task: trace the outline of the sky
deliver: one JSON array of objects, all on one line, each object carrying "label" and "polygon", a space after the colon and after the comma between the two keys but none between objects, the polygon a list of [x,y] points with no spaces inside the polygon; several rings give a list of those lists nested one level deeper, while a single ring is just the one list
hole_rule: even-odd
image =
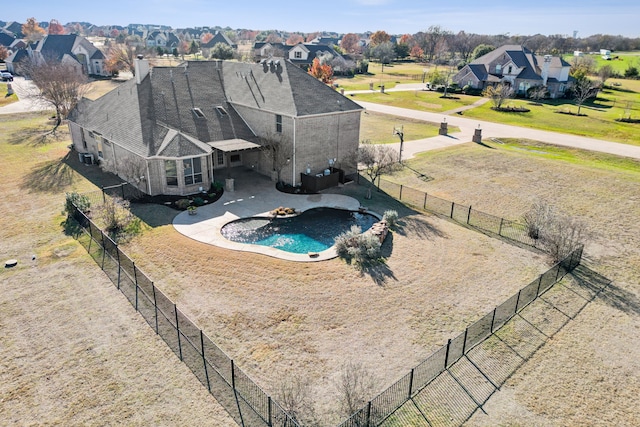
[{"label": "sky", "polygon": [[558,34],[572,36],[576,30],[578,38],[600,33],[636,38],[640,36],[640,2],[636,0],[532,0],[528,1],[464,0],[434,2],[429,0],[342,0],[335,2],[264,0],[219,1],[215,0],[111,0],[107,1],[32,0],[0,10],[0,20],[24,22],[31,16],[40,21],[58,20],[63,24],[74,21],[83,21],[98,25],[127,25],[131,23],[167,25],[176,28],[203,26],[214,26],[261,30],[274,29],[291,32],[308,32],[323,31],[345,33],[383,30],[395,35],[425,31],[430,25],[437,25],[454,33],[463,30],[468,33],[517,35]]}]

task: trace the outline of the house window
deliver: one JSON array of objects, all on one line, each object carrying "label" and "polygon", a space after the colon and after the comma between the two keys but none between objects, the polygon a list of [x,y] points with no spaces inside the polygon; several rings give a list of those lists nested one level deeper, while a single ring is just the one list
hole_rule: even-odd
[{"label": "house window", "polygon": [[100,158],[104,158],[103,153],[103,146],[102,141],[100,138],[97,142],[98,156]]},{"label": "house window", "polygon": [[294,58],[297,59],[301,59],[302,57],[302,52],[300,51],[295,51],[294,54]]},{"label": "house window", "polygon": [[496,73],[498,74],[501,73],[502,69],[501,66],[502,68],[501,64],[497,64],[495,68],[496,69]]},{"label": "house window", "polygon": [[276,132],[281,133],[282,131],[282,115],[276,115]]},{"label": "house window", "polygon": [[217,165],[219,166],[224,165],[224,152],[219,150],[217,152]]},{"label": "house window", "polygon": [[81,129],[81,135],[83,147],[86,151],[88,148],[87,143],[85,135],[85,133],[84,129]]},{"label": "house window", "polygon": [[509,66],[508,69],[508,74],[511,74],[512,72],[512,66]]},{"label": "house window", "polygon": [[202,179],[201,158],[183,159],[183,169],[184,173],[185,185],[190,185],[198,183],[202,183]]},{"label": "house window", "polygon": [[234,154],[230,156],[230,162],[232,163],[236,163],[241,161],[241,159],[240,154]]},{"label": "house window", "polygon": [[178,186],[177,169],[176,165],[176,161],[172,160],[165,160],[165,173],[167,186]]}]

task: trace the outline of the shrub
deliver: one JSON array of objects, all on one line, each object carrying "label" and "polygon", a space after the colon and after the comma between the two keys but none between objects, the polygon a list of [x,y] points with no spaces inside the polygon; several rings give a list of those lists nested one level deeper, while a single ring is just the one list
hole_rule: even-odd
[{"label": "shrub", "polygon": [[129,209],[130,205],[128,201],[118,198],[107,198],[104,204],[97,208],[96,218],[102,226],[107,234],[116,242],[126,240],[141,231],[141,224],[140,219],[134,216]]},{"label": "shrub", "polygon": [[183,209],[181,210],[187,209],[191,202],[189,199],[180,199],[176,201],[175,204],[178,209]]},{"label": "shrub", "polygon": [[205,203],[203,198],[199,197],[195,197],[193,201],[193,204],[196,206],[203,206]]},{"label": "shrub", "polygon": [[370,233],[362,233],[361,228],[354,225],[351,229],[341,234],[335,238],[335,245],[338,256],[349,262],[359,265],[364,265],[381,258],[381,243],[377,236]]},{"label": "shrub", "polygon": [[80,194],[76,192],[72,192],[70,193],[66,193],[65,210],[67,214],[68,214],[74,211],[74,206],[78,208],[81,212],[86,213],[90,210],[91,202],[90,204],[89,198],[85,195]]},{"label": "shrub", "polygon": [[391,228],[395,225],[398,219],[398,212],[395,210],[388,210],[384,212],[383,216],[383,220],[387,222],[388,227]]}]

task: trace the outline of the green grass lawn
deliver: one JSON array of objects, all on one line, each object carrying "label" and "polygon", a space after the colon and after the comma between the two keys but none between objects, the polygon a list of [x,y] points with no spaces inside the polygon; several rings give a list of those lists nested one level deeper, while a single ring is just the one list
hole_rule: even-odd
[{"label": "green grass lawn", "polygon": [[[618,59],[604,60],[600,54],[585,54],[584,57],[589,57],[594,59],[596,68],[597,69],[604,65],[610,65],[615,72],[621,75],[624,75],[625,70],[631,66],[640,67],[640,52],[612,52],[611,56]],[[573,64],[575,60],[574,54],[568,54],[563,56],[564,60],[571,64]]]},{"label": "green grass lawn", "polygon": [[615,121],[617,119],[630,116],[634,118],[640,117],[640,98],[637,93],[615,89],[606,89],[599,94],[595,101],[583,104],[580,112],[582,116],[561,113],[577,113],[578,108],[571,99],[551,100],[535,105],[528,100],[518,99],[510,100],[506,105],[527,107],[532,111],[525,113],[516,113],[498,112],[491,109],[492,103],[487,103],[479,107],[464,112],[464,117],[471,117],[494,122],[596,138],[620,142],[635,145],[640,145],[640,125]]},{"label": "green grass lawn", "polygon": [[[360,140],[368,140],[374,143],[382,144],[399,142],[399,137],[393,134],[393,130],[401,126],[404,133],[404,140],[408,141],[437,136],[439,129],[439,124],[390,115],[371,112],[365,112],[362,116],[361,123]],[[448,132],[458,132],[460,128],[454,127],[450,127]]]},{"label": "green grass lawn", "polygon": [[7,95],[7,83],[2,82],[1,84],[0,82],[0,107],[10,104],[14,102],[18,101],[18,99],[15,93],[11,95]]},{"label": "green grass lawn", "polygon": [[397,63],[384,65],[384,71],[380,63],[370,62],[367,74],[359,74],[352,77],[345,77],[337,76],[333,82],[348,91],[353,90],[366,90],[370,88],[372,82],[377,91],[382,83],[386,89],[392,88],[401,83],[422,83],[425,70],[429,70],[432,66],[427,64],[419,63]]},{"label": "green grass lawn", "polygon": [[409,91],[362,94],[355,94],[354,99],[362,101],[378,103],[393,106],[426,111],[439,112],[449,111],[455,108],[472,104],[480,98],[477,97],[457,94],[450,98],[441,98],[442,93],[433,91],[420,91]]},{"label": "green grass lawn", "polygon": [[[595,100],[583,104],[580,112],[583,116],[574,115],[579,110],[572,99],[547,100],[537,105],[525,99],[511,99],[505,105],[528,107],[532,111],[525,113],[513,113],[497,112],[491,109],[491,103],[465,111],[463,116],[513,125],[603,139],[640,146],[640,125],[615,121],[623,117],[640,118],[640,80],[610,79],[605,89],[599,93]],[[405,91],[395,92],[355,94],[353,99],[418,110],[437,112],[445,112],[461,106],[470,105],[480,98],[464,95],[456,95],[459,99],[440,99],[441,93],[426,91]]]}]

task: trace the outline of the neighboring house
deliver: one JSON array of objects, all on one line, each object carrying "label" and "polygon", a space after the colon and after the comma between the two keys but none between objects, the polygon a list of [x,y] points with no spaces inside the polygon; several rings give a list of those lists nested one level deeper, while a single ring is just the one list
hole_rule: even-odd
[{"label": "neighboring house", "polygon": [[48,35],[34,45],[27,49],[30,58],[35,61],[42,61],[46,62],[52,60],[67,64],[75,68],[77,72],[87,75],[106,76],[110,76],[110,73],[105,69],[104,64],[105,57],[103,53],[84,37],[73,34],[68,35]]},{"label": "neighboring house", "polygon": [[570,64],[559,57],[548,55],[541,56],[534,54],[525,47],[516,45],[504,45],[466,65],[451,80],[461,87],[468,86],[475,89],[483,90],[488,86],[503,83],[509,83],[519,95],[526,95],[528,89],[537,86],[543,86],[547,88],[552,99],[564,96],[565,92],[572,84],[572,79],[569,75]]},{"label": "neighboring house", "polygon": [[22,28],[22,24],[19,23],[15,21],[11,21],[6,24],[3,29],[7,32],[13,35],[17,38],[23,38]]},{"label": "neighboring house", "polygon": [[286,58],[301,68],[305,69],[309,69],[314,59],[322,54],[329,53],[334,59],[343,57],[333,49],[333,47],[325,45],[301,43],[292,46],[279,43],[264,43],[256,42],[254,45],[254,60],[259,61],[271,58]]},{"label": "neighboring house", "polygon": [[263,59],[274,57],[284,58],[285,54],[291,46],[286,45],[283,43],[259,42],[255,42],[253,47],[254,53],[254,59],[257,63]]},{"label": "neighboring house", "polygon": [[[70,114],[69,125],[75,149],[100,163],[105,170],[114,172],[148,194],[188,195],[208,189],[214,179],[225,179],[227,167],[244,166],[275,179],[278,171],[283,181],[295,186],[301,182],[300,174],[310,168],[315,175],[328,167],[330,160],[350,174],[356,170],[350,161],[359,144],[360,118],[362,107],[309,75],[290,62],[282,59],[256,64],[227,61],[189,61],[178,67],[156,67],[150,70],[147,60],[137,58],[135,77],[95,101],[84,98]],[[277,166],[277,159],[266,148],[270,145],[278,145],[288,161]]]},{"label": "neighboring house", "polygon": [[172,32],[156,30],[149,33],[146,38],[146,47],[158,47],[167,48],[171,49],[179,45],[180,41],[176,35]]},{"label": "neighboring house", "polygon": [[22,67],[23,61],[26,61],[29,57],[26,49],[17,49],[19,50],[12,51],[9,56],[5,60],[5,65],[8,71],[14,75],[22,75]]},{"label": "neighboring house", "polygon": [[342,57],[331,46],[300,43],[289,48],[288,52],[286,53],[286,57],[293,63],[304,69],[310,68],[314,59],[323,54],[329,54],[334,58]]},{"label": "neighboring house", "polygon": [[200,46],[203,56],[206,58],[210,57],[210,49],[218,43],[222,43],[227,45],[231,47],[234,51],[237,50],[237,44],[235,44],[224,34],[220,32],[216,32],[211,40],[206,43],[201,43]]}]

